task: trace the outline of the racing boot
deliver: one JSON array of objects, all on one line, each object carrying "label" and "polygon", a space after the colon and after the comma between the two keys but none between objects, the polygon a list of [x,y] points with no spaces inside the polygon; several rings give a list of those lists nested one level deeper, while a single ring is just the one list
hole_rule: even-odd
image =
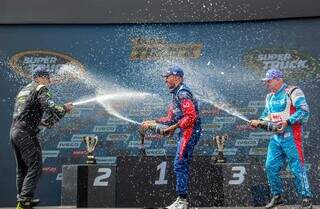
[{"label": "racing boot", "polygon": [[312,202],[311,198],[304,198],[302,201],[300,206],[299,209],[312,209],[313,207],[312,206]]},{"label": "racing boot", "polygon": [[270,209],[275,207],[279,205],[283,205],[283,199],[281,195],[276,195],[274,196],[273,196],[271,200],[265,207],[266,209]]},{"label": "racing boot", "polygon": [[21,199],[19,198],[17,202],[17,206],[16,209],[24,209],[22,208],[32,209],[34,205],[35,206],[38,205],[40,203],[40,199],[36,198],[32,199],[27,198],[26,200],[25,198]]},{"label": "racing boot", "polygon": [[31,201],[18,201],[17,204],[16,209],[33,209],[33,207]]},{"label": "racing boot", "polygon": [[175,202],[174,202],[169,206],[165,207],[165,209],[188,209],[188,204],[187,200],[180,197],[178,197]]}]

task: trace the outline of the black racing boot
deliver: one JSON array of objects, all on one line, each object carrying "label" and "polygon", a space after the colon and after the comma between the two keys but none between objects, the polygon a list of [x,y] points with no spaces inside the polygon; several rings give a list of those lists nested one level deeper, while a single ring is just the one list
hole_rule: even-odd
[{"label": "black racing boot", "polygon": [[18,201],[17,204],[16,209],[33,209],[33,207],[31,201]]},{"label": "black racing boot", "polygon": [[30,203],[31,201],[31,206],[36,206],[40,203],[40,199],[36,198],[35,199],[31,199],[31,200]]},{"label": "black racing boot", "polygon": [[300,206],[299,209],[312,209],[313,207],[312,206],[312,202],[311,198],[304,198],[302,201]]},{"label": "black racing boot", "polygon": [[283,199],[281,195],[276,195],[274,196],[273,196],[271,200],[265,207],[266,209],[270,209],[276,207],[274,206],[283,205]]},{"label": "black racing boot", "polygon": [[16,209],[33,209],[33,206],[35,206],[39,204],[40,203],[40,199],[37,198],[33,199],[28,199],[30,198],[26,199],[18,200],[17,204]]}]

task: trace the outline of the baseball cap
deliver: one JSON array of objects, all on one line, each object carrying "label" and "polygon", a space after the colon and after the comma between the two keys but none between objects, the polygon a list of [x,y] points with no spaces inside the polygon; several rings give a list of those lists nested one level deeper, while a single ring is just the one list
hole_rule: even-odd
[{"label": "baseball cap", "polygon": [[38,65],[40,66],[37,66],[34,70],[32,74],[33,78],[40,77],[45,77],[50,78],[50,72],[49,68],[43,65]]},{"label": "baseball cap", "polygon": [[274,79],[279,78],[281,79],[285,77],[284,76],[283,72],[278,69],[274,68],[269,69],[266,73],[266,74],[265,78],[264,78],[260,80],[267,81]]},{"label": "baseball cap", "polygon": [[182,77],[184,76],[184,72],[183,72],[182,68],[181,68],[178,66],[174,66],[169,68],[168,68],[165,74],[161,75],[164,77],[167,77],[171,75],[176,75]]}]

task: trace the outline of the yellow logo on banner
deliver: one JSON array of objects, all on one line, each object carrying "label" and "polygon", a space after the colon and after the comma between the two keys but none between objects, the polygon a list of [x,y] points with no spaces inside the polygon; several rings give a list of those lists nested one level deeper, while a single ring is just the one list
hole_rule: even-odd
[{"label": "yellow logo on banner", "polygon": [[75,80],[84,76],[85,70],[84,66],[78,61],[70,56],[69,55],[58,52],[39,50],[34,50],[30,51],[25,51],[17,53],[10,58],[9,63],[11,69],[17,74],[27,79],[32,79],[32,72],[36,67],[40,65],[44,65],[48,67],[52,72],[51,82],[55,83],[66,82],[66,81]]},{"label": "yellow logo on banner", "polygon": [[132,51],[130,57],[131,60],[154,60],[161,59],[190,58],[197,59],[200,57],[202,48],[203,48],[203,44],[198,43],[198,44],[189,43],[187,44],[171,44],[167,43],[164,39],[160,38],[137,38],[132,40]]}]

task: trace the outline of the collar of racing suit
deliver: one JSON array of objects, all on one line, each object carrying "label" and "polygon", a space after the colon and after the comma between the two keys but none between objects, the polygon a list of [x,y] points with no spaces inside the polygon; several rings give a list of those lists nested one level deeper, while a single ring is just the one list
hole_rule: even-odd
[{"label": "collar of racing suit", "polygon": [[183,82],[182,82],[179,84],[175,87],[176,88],[170,89],[170,93],[175,94],[177,93],[180,88],[183,84]]},{"label": "collar of racing suit", "polygon": [[286,88],[287,88],[288,85],[285,83],[273,94],[279,94],[277,93],[281,92]]}]

